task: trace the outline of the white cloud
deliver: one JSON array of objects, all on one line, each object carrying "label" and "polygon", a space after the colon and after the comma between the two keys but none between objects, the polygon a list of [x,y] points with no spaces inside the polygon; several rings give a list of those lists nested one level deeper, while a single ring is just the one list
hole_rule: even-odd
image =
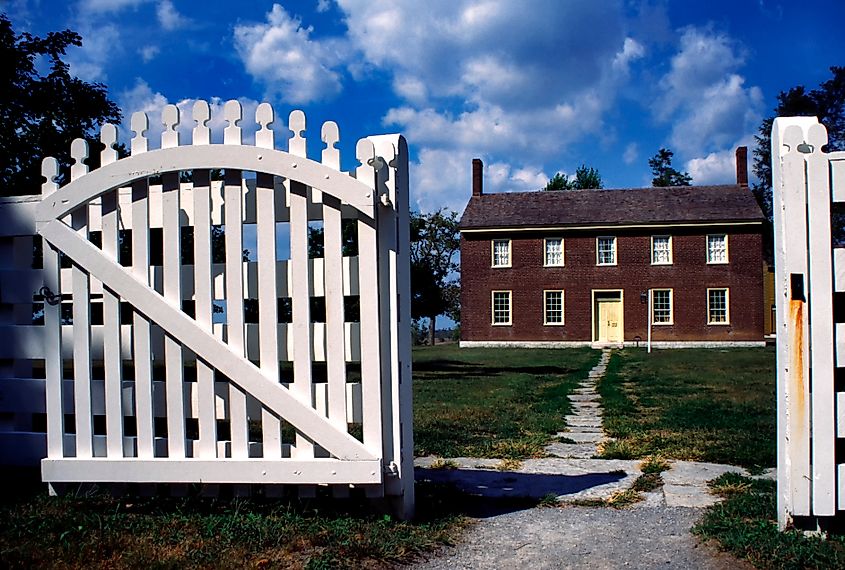
[{"label": "white cloud", "polygon": [[627,145],[623,153],[622,157],[623,161],[626,165],[630,165],[634,163],[638,159],[639,155],[639,149],[637,143],[632,142]]},{"label": "white cloud", "polygon": [[556,0],[537,0],[529,5],[498,0],[439,0],[423,3],[397,3],[386,0],[338,0],[339,7],[344,11],[351,41],[370,63],[401,77],[413,77],[425,85],[431,97],[459,97],[477,103],[504,105],[510,108],[530,108],[539,105],[552,105],[592,87],[603,78],[617,52],[624,49],[621,2],[560,2]]},{"label": "white cloud", "polygon": [[154,59],[158,55],[160,51],[159,47],[155,45],[148,45],[140,48],[138,51],[141,56],[144,63],[148,63]]},{"label": "white cloud", "polygon": [[189,24],[190,20],[178,12],[171,0],[160,0],[156,7],[156,13],[158,21],[163,28],[168,31],[173,31],[183,28]]},{"label": "white cloud", "polygon": [[[471,195],[471,160],[477,156],[466,150],[452,151],[443,149],[423,148],[418,154],[418,159],[410,164],[410,181],[412,206],[424,213],[445,207],[461,213]],[[531,191],[541,189],[548,180],[548,176],[538,166],[525,166],[517,169],[505,162],[495,161],[484,166],[484,193],[511,191]]]},{"label": "white cloud", "polygon": [[661,97],[656,100],[653,110],[658,119],[673,125],[669,141],[674,151],[687,156],[698,156],[721,149],[751,131],[759,124],[763,102],[762,92],[757,86],[745,86],[745,78],[738,73],[745,60],[743,49],[725,35],[695,28],[687,28],[681,37],[679,51],[672,59],[670,71],[660,80]]},{"label": "white cloud", "polygon": [[85,81],[92,81],[103,82],[107,79],[106,66],[109,60],[117,53],[122,51],[121,37],[118,27],[111,24],[100,26],[83,25],[76,30],[82,37],[82,48],[69,48],[66,60],[70,65],[70,72]]},{"label": "white cloud", "polygon": [[728,148],[710,153],[703,157],[694,158],[686,162],[685,169],[693,178],[693,183],[702,185],[715,184],[736,184],[736,147],[743,146],[753,149],[754,137],[750,133]]},{"label": "white cloud", "polygon": [[81,12],[88,13],[114,13],[130,7],[135,7],[152,0],[79,0],[78,8]]},{"label": "white cloud", "polygon": [[643,45],[632,38],[627,37],[624,42],[622,50],[615,55],[612,65],[614,70],[621,73],[628,73],[629,69],[630,63],[644,57],[645,53],[645,49]]},{"label": "white cloud", "polygon": [[[171,101],[163,94],[152,89],[145,80],[138,78],[134,86],[119,94],[118,101],[124,116],[124,123],[120,129],[122,139],[128,143],[132,134],[130,128],[131,115],[136,112],[147,112],[150,127],[147,132],[150,148],[159,148],[162,130],[161,115],[165,105],[174,104],[180,109],[180,124],[179,129],[182,145],[192,141],[192,130],[196,124],[193,118],[193,106],[197,99],[188,98],[177,101]],[[213,97],[208,101],[211,112],[211,119],[207,124],[211,129],[213,143],[221,143],[223,139],[223,130],[227,125],[222,111],[226,101],[218,97]],[[259,102],[249,98],[240,98],[244,118],[241,123],[244,144],[253,144],[257,125],[254,120],[255,112]],[[286,117],[277,117],[276,122],[273,126],[276,136],[277,146],[282,147],[289,136],[289,132],[285,126],[287,122]]]},{"label": "white cloud", "polygon": [[236,25],[234,29],[234,39],[237,52],[249,74],[265,87],[265,96],[269,99],[278,99],[297,104],[331,98],[342,91],[341,77],[336,69],[341,61],[330,41],[316,41],[311,36],[313,28],[303,26],[299,19],[288,14],[281,5],[275,3],[266,17],[266,23]]},{"label": "white cloud", "polygon": [[316,10],[319,13],[323,13],[327,12],[330,8],[331,4],[330,0],[318,0]]},{"label": "white cloud", "polygon": [[529,4],[494,0],[434,0],[425,3],[393,2],[386,0],[336,0],[348,26],[349,53],[360,54],[365,64],[391,78],[394,93],[403,101],[384,113],[383,125],[402,131],[415,146],[418,156],[412,170],[412,186],[417,205],[424,210],[444,205],[460,210],[470,194],[469,174],[472,156],[486,157],[485,191],[537,190],[547,183],[546,162],[559,165],[569,146],[589,135],[600,141],[605,137],[604,115],[628,78],[631,63],[645,56],[645,45],[625,34],[623,2],[536,0]]}]

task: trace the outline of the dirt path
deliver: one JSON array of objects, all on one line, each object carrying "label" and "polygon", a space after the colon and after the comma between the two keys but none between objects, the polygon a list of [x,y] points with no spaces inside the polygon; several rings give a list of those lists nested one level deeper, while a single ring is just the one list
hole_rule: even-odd
[{"label": "dirt path", "polygon": [[584,568],[595,570],[626,568],[647,569],[657,568],[700,569],[704,570],[751,569],[748,565],[705,545],[699,545],[689,530],[701,514],[701,509],[686,507],[643,506],[625,510],[608,508],[570,507],[535,508],[503,514],[481,519],[467,531],[462,542],[415,566],[419,570],[474,569],[509,569]]}]

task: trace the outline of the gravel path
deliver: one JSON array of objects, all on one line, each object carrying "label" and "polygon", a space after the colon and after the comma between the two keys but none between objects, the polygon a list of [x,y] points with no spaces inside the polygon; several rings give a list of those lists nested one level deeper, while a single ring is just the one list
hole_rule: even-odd
[{"label": "gravel path", "polygon": [[459,546],[445,549],[430,559],[412,567],[419,570],[474,569],[505,569],[588,568],[592,570],[627,568],[646,569],[659,568],[717,570],[752,568],[746,564],[705,545],[699,545],[689,530],[701,514],[701,509],[678,507],[643,507],[621,510],[609,508],[569,507],[535,508],[495,516],[480,520],[468,530]]}]

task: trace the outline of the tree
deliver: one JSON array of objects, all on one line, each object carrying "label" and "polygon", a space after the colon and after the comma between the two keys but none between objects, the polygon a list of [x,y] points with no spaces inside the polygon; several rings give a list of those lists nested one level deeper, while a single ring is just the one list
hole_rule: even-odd
[{"label": "tree", "polygon": [[674,154],[671,150],[664,148],[660,148],[656,155],[647,161],[652,171],[653,176],[652,185],[656,187],[679,186],[690,186],[692,179],[688,173],[679,171],[672,167],[672,158]]},{"label": "tree", "polygon": [[411,284],[412,290],[411,307],[413,319],[429,318],[428,340],[430,344],[434,344],[437,316],[445,313],[455,320],[459,320],[459,283],[456,272],[460,269],[454,258],[460,247],[460,239],[458,229],[458,213],[445,209],[441,209],[428,214],[412,213],[410,227],[411,253]]},{"label": "tree", "polygon": [[752,190],[767,218],[771,221],[772,215],[771,130],[775,116],[815,116],[827,128],[829,142],[826,148],[828,152],[845,149],[845,67],[830,67],[832,78],[820,84],[819,88],[808,91],[802,86],[793,87],[784,92],[780,92],[777,98],[778,103],[771,116],[764,119],[755,137],[756,146],[753,152],[753,170],[758,180],[752,186]]},{"label": "tree", "polygon": [[[72,139],[89,136],[95,126],[105,122],[119,123],[122,117],[118,106],[108,98],[105,85],[98,83],[88,83],[70,75],[68,64],[61,60],[69,46],[82,46],[80,35],[70,30],[48,33],[45,38],[34,37],[28,33],[16,34],[6,14],[0,14],[0,60],[4,61],[0,77],[0,195],[39,194],[41,186],[41,160],[48,156],[57,157],[63,180],[71,163],[69,151]],[[39,73],[38,64],[45,57],[50,72],[44,77]],[[94,151],[90,162],[93,167],[98,162],[99,152]]]},{"label": "tree", "polygon": [[543,189],[548,191],[553,190],[597,189],[603,188],[603,183],[599,171],[592,167],[588,167],[582,164],[576,170],[574,177],[570,178],[566,175],[559,172],[554,175]]}]

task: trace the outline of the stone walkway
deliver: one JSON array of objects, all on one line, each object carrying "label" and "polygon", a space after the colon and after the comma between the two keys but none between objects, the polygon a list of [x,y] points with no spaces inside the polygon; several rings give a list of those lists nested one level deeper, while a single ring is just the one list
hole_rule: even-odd
[{"label": "stone walkway", "polygon": [[568,396],[572,404],[572,414],[565,416],[567,428],[556,435],[561,441],[550,444],[546,449],[548,456],[571,459],[588,459],[597,455],[597,445],[606,438],[602,429],[602,416],[601,399],[596,389],[597,383],[604,376],[611,353],[610,349],[604,349],[597,365],[590,370],[587,376],[572,393]]}]

